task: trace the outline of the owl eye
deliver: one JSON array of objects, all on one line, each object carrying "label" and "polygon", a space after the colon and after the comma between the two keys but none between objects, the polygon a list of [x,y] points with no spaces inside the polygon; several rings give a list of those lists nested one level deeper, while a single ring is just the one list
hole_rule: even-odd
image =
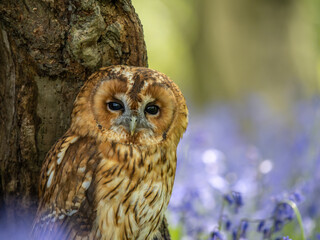
[{"label": "owl eye", "polygon": [[125,109],[124,108],[122,104],[117,102],[110,102],[107,104],[109,109],[113,111],[117,111]]},{"label": "owl eye", "polygon": [[156,115],[159,111],[159,107],[155,105],[150,105],[145,108],[145,112],[152,115]]}]

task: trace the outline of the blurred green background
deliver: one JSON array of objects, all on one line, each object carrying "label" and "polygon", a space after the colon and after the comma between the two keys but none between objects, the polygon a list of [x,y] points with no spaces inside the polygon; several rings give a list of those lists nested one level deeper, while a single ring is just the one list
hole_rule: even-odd
[{"label": "blurred green background", "polygon": [[251,94],[257,94],[263,98],[280,111],[288,110],[293,101],[313,96],[319,93],[320,75],[319,41],[320,23],[320,0],[239,0],[235,1],[225,0],[153,0],[149,1],[133,0],[134,5],[143,25],[149,60],[149,67],[163,72],[170,76],[180,87],[186,96],[188,101],[197,106],[204,106],[208,103],[229,100],[236,102]]}]

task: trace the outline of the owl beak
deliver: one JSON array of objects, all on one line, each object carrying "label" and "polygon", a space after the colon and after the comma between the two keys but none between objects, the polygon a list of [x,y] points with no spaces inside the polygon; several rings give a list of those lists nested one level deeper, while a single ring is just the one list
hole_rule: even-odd
[{"label": "owl beak", "polygon": [[137,118],[136,116],[132,116],[130,120],[130,133],[132,137],[135,132],[137,124]]}]

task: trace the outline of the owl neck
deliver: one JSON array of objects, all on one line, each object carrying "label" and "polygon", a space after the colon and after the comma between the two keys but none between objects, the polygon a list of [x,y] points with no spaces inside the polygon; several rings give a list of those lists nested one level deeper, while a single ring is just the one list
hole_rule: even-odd
[{"label": "owl neck", "polygon": [[141,168],[146,169],[149,171],[163,169],[170,171],[170,167],[175,172],[176,162],[176,146],[169,145],[164,142],[159,144],[155,144],[147,146],[144,146],[132,144],[127,144],[119,143],[111,141],[100,143],[99,148],[103,155],[103,159],[109,159],[107,160],[116,164],[125,165],[128,169],[133,168]]}]

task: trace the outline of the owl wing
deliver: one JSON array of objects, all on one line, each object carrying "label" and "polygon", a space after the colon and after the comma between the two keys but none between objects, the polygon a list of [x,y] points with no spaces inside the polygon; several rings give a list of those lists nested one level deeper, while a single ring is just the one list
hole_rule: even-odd
[{"label": "owl wing", "polygon": [[171,240],[171,239],[170,235],[167,221],[165,215],[158,230],[160,232],[157,235],[153,240]]},{"label": "owl wing", "polygon": [[70,133],[66,133],[53,147],[48,154],[42,169],[40,178],[40,202],[37,213],[32,232],[32,239],[73,239],[76,237],[82,239],[87,239],[91,231],[93,222],[95,217],[93,196],[94,190],[94,172],[99,162],[99,155],[97,150],[95,140],[87,138],[80,138]]}]

